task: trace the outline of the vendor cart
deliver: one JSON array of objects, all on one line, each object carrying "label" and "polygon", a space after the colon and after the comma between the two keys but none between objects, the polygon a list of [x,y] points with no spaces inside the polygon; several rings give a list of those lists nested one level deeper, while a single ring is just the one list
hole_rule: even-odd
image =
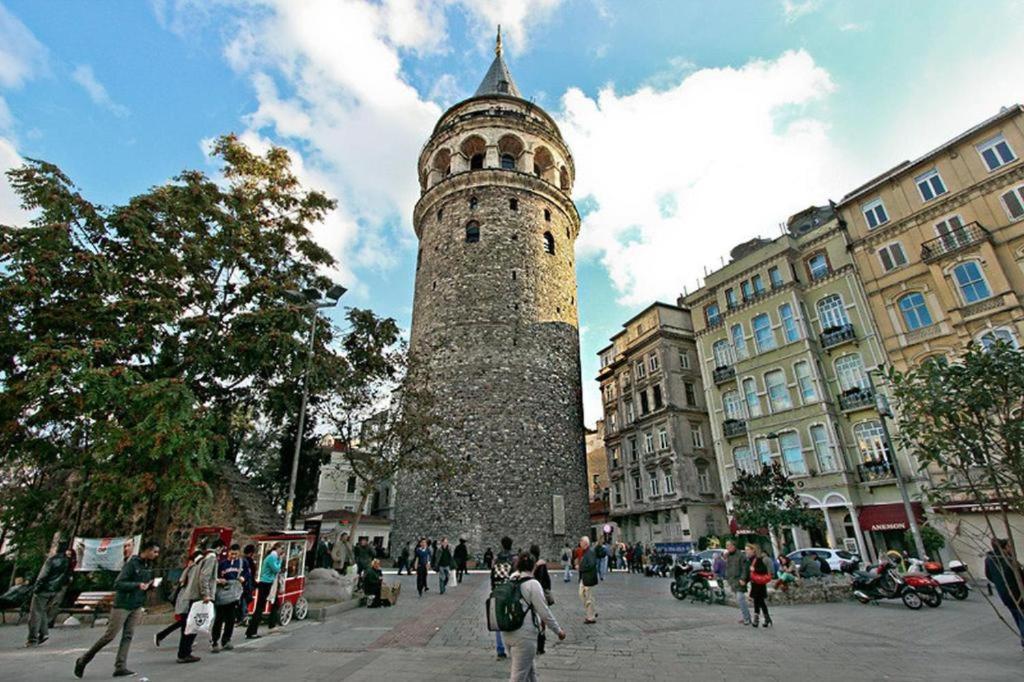
[{"label": "vendor cart", "polygon": [[[256,564],[258,574],[262,571],[263,561],[275,544],[281,543],[283,547],[281,555],[282,565],[273,599],[268,599],[264,614],[269,614],[273,604],[279,604],[279,620],[281,625],[287,625],[293,617],[301,621],[307,617],[309,605],[303,594],[305,579],[305,556],[308,548],[314,540],[314,536],[304,531],[283,531],[275,533],[255,536],[253,539],[257,547]],[[250,606],[250,614],[255,607],[255,600]],[[261,581],[261,576],[256,575],[256,582]]]}]

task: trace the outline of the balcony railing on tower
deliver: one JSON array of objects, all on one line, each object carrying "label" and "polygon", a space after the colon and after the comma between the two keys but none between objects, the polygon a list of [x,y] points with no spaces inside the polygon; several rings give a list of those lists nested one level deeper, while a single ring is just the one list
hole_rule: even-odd
[{"label": "balcony railing on tower", "polygon": [[976,221],[961,226],[937,237],[922,243],[921,257],[924,262],[929,262],[970,247],[984,240],[989,240],[991,236],[989,231]]}]

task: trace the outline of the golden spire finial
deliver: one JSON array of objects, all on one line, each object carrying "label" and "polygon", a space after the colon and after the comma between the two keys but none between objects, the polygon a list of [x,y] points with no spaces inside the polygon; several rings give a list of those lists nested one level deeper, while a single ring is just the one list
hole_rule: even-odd
[{"label": "golden spire finial", "polygon": [[496,56],[501,56],[502,52],[502,48],[501,27],[499,23],[497,29],[497,34],[495,52]]}]

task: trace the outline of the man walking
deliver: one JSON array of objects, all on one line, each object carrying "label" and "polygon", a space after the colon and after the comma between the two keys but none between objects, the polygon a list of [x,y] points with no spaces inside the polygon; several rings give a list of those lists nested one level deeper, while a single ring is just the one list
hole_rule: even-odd
[{"label": "man walking", "polygon": [[[219,564],[219,554],[224,546],[224,542],[218,538],[214,540],[204,553],[198,564],[193,578],[186,587],[186,597],[189,602],[186,619],[194,604],[200,601],[205,604],[211,604],[216,596],[217,576]],[[182,628],[179,640],[177,659],[179,663],[192,663],[197,662],[201,659],[192,654],[193,645],[198,633],[186,634],[186,629]]]},{"label": "man walking", "polygon": [[44,643],[48,638],[49,610],[57,600],[63,589],[70,581],[72,573],[72,559],[74,552],[68,548],[68,542],[60,542],[55,554],[48,558],[44,564],[33,588],[33,594],[30,604],[29,632],[26,647],[33,647]]},{"label": "man walking", "polygon": [[595,599],[593,589],[599,583],[598,572],[598,560],[594,551],[590,546],[590,539],[586,536],[582,536],[579,545],[581,552],[577,568],[579,575],[579,594],[585,610],[585,624],[595,624],[597,616]]},{"label": "man walking", "polygon": [[467,571],[468,553],[468,549],[464,538],[460,538],[459,542],[454,551],[454,555],[456,570],[456,583],[461,583]]},{"label": "man walking", "polygon": [[[513,540],[509,537],[504,535],[501,539],[501,550],[496,557],[491,568],[491,586],[492,592],[495,586],[510,579],[515,567],[515,558],[512,552]],[[507,655],[501,631],[495,631],[497,659],[506,659]]]},{"label": "man walking", "polygon": [[1024,582],[1024,573],[1015,559],[1008,539],[993,538],[991,542],[991,551],[986,554],[985,561],[985,574],[1002,601],[1010,612],[1020,634],[1022,647],[1024,647],[1024,592],[1022,592],[1022,582]]},{"label": "man walking", "polygon": [[135,673],[127,668],[127,658],[133,636],[136,623],[140,617],[146,597],[146,593],[152,586],[152,563],[159,555],[159,546],[153,541],[143,543],[138,554],[128,559],[115,580],[115,598],[106,630],[99,640],[74,663],[74,676],[81,678],[89,662],[121,631],[121,638],[115,660],[114,677],[132,677]]},{"label": "man walking", "polygon": [[747,587],[749,580],[749,563],[744,554],[738,551],[734,542],[730,540],[726,543],[725,562],[725,577],[736,597],[740,609],[741,617],[740,623],[744,625],[751,625],[751,618],[746,597]]},{"label": "man walking", "polygon": [[566,544],[563,548],[561,554],[561,560],[563,567],[563,580],[565,583],[569,583],[571,579],[573,559],[572,549]]},{"label": "man walking", "polygon": [[362,536],[359,540],[354,550],[354,554],[358,575],[361,576],[369,566],[374,557],[373,551],[368,544],[368,538]]},{"label": "man walking", "polygon": [[354,562],[354,552],[347,532],[342,532],[331,553],[333,567],[338,572],[344,575],[347,569]]},{"label": "man walking", "polygon": [[[246,639],[259,639],[258,629],[268,600],[280,573],[282,564],[281,554],[283,547],[283,543],[275,543],[263,561],[260,568],[256,593],[257,594],[255,607],[246,630]],[[270,629],[276,627],[277,609],[278,611],[276,594],[272,602],[270,614]]]},{"label": "man walking", "polygon": [[440,594],[444,594],[450,579],[451,571],[454,565],[454,561],[450,547],[447,538],[445,537],[441,540],[436,561],[436,565],[439,576],[439,590]]},{"label": "man walking", "polygon": [[602,582],[607,571],[608,561],[608,551],[607,546],[604,542],[600,542],[595,549],[595,554],[598,561],[598,572],[599,578]]},{"label": "man walking", "polygon": [[231,639],[233,634],[237,610],[245,585],[251,581],[251,576],[248,572],[248,565],[240,555],[242,550],[238,544],[232,544],[227,557],[219,561],[215,597],[215,621],[211,631],[211,651],[216,654],[220,650],[229,651],[233,649]]}]

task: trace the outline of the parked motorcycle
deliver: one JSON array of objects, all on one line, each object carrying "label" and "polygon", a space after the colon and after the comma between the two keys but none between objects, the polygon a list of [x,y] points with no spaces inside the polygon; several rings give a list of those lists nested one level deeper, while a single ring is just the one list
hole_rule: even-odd
[{"label": "parked motorcycle", "polygon": [[922,602],[931,608],[936,608],[941,605],[943,598],[943,591],[939,583],[931,577],[924,573],[907,573],[902,576],[903,581],[910,587],[914,588],[919,595]]},{"label": "parked motorcycle", "polygon": [[967,568],[961,561],[951,561],[948,567],[950,571],[944,571],[941,563],[929,561],[923,562],[916,558],[909,558],[908,563],[908,572],[919,573],[926,573],[939,584],[943,592],[958,600],[964,600],[969,596],[970,587],[966,579],[961,574],[966,572]]},{"label": "parked motorcycle", "polygon": [[854,596],[863,604],[884,599],[900,599],[906,607],[915,610],[920,609],[924,603],[921,596],[916,589],[905,582],[892,565],[886,561],[875,566],[869,567],[869,571],[855,571],[852,584]]},{"label": "parked motorcycle", "polygon": [[714,573],[709,570],[703,570],[695,571],[689,563],[674,565],[673,572],[673,581],[669,589],[675,598],[683,600],[690,596],[692,601],[703,601],[709,604],[714,603],[725,604],[726,594],[724,587]]}]

